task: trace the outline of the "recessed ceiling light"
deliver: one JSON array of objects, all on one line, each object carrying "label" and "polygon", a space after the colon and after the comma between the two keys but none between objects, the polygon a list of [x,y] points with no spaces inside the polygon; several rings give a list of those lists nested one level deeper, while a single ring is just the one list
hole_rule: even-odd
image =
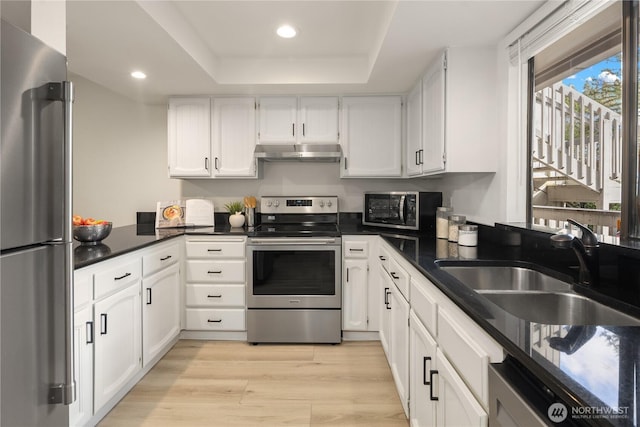
[{"label": "recessed ceiling light", "polygon": [[277,31],[276,31],[279,36],[283,38],[292,38],[296,36],[297,32],[297,31],[293,26],[289,25],[283,25],[279,27],[278,27]]},{"label": "recessed ceiling light", "polygon": [[147,77],[145,73],[141,71],[133,71],[131,74],[132,77],[138,79],[144,79]]}]

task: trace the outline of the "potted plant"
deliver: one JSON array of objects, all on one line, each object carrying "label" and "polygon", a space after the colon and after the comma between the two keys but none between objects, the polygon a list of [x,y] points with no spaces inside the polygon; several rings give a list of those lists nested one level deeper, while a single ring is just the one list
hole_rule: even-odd
[{"label": "potted plant", "polygon": [[225,207],[229,213],[229,222],[232,227],[241,227],[244,225],[245,219],[244,215],[242,215],[243,207],[242,203],[238,201],[236,201],[225,204]]}]

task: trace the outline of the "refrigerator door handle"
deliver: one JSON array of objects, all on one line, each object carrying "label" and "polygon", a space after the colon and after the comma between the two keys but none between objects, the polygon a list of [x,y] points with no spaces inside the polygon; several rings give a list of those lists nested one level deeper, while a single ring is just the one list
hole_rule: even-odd
[{"label": "refrigerator door handle", "polygon": [[63,239],[67,246],[65,253],[65,291],[65,366],[66,370],[63,384],[52,385],[50,389],[49,403],[71,405],[75,400],[74,358],[73,345],[74,331],[73,316],[73,271],[74,273],[72,246],[72,162],[72,128],[73,104],[74,98],[73,83],[69,81],[48,83],[48,99],[55,101],[62,101],[64,105],[63,111],[64,131],[64,160],[65,164],[64,171],[64,189],[65,193]]}]

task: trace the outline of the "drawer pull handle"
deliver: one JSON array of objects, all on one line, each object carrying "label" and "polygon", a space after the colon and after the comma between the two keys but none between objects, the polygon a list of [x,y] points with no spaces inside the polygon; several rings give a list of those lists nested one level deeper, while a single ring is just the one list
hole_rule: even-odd
[{"label": "drawer pull handle", "polygon": [[423,357],[423,385],[429,385],[432,383],[429,381],[427,381],[427,375],[426,362],[431,360],[431,357],[427,356]]},{"label": "drawer pull handle", "polygon": [[123,275],[118,277],[114,277],[115,282],[116,281],[121,280],[127,277],[131,276],[131,273],[126,273]]},{"label": "drawer pull handle", "polygon": [[391,277],[395,280],[400,279],[399,275],[398,277],[395,272],[390,272]]},{"label": "drawer pull handle", "polygon": [[146,303],[147,305],[151,305],[152,303],[152,290],[151,288],[147,288],[147,299]]},{"label": "drawer pull handle", "polygon": [[160,258],[160,261],[165,261],[173,257],[170,255],[165,256],[167,257]]},{"label": "drawer pull handle", "polygon": [[216,249],[209,249],[206,251],[211,252],[220,252],[223,250],[218,248]]},{"label": "drawer pull handle", "polygon": [[101,320],[101,329],[100,334],[102,335],[106,335],[107,333],[107,315],[106,313],[102,313],[100,314]]},{"label": "drawer pull handle", "polygon": [[363,252],[364,249],[362,248],[350,248],[349,250],[352,252]]},{"label": "drawer pull handle", "polygon": [[430,392],[430,400],[435,401],[439,400],[437,396],[433,396],[433,390],[434,386],[433,377],[434,373],[436,376],[438,373],[438,371],[436,370],[430,370],[429,372]]},{"label": "drawer pull handle", "polygon": [[207,295],[207,298],[220,298],[223,296],[221,295]]},{"label": "drawer pull handle", "polygon": [[379,256],[379,259],[382,261],[386,261],[386,258],[383,256]]},{"label": "drawer pull handle", "polygon": [[221,323],[222,321],[222,319],[215,320],[207,319],[207,322],[210,323]]},{"label": "drawer pull handle", "polygon": [[208,274],[220,274],[222,273],[221,269],[220,271],[207,271]]},{"label": "drawer pull handle", "polygon": [[86,340],[86,344],[92,344],[94,341],[94,330],[93,323],[92,321],[88,321],[87,323],[86,321],[86,336],[87,336]]}]

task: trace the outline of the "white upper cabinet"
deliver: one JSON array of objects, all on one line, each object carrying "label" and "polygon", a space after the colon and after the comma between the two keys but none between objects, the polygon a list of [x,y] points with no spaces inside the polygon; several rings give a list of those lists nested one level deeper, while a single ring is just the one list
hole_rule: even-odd
[{"label": "white upper cabinet", "polygon": [[[407,121],[407,148],[406,155],[408,176],[420,176],[444,173],[477,172],[495,172],[497,167],[496,144],[498,127],[494,120],[494,113],[497,109],[497,67],[496,50],[492,48],[478,48],[457,47],[447,49],[426,71],[421,81],[408,96]],[[421,114],[422,138],[421,142],[415,135],[417,131],[417,96],[414,92],[421,83],[422,89]]]},{"label": "white upper cabinet", "polygon": [[218,98],[202,97],[204,98],[170,98],[169,103],[168,130],[169,168],[169,177],[184,178],[257,178],[256,162],[254,156],[256,129],[255,99],[251,97],[240,97]]},{"label": "white upper cabinet", "polygon": [[202,98],[173,98],[169,99],[168,118],[168,145],[169,177],[207,177],[211,175],[210,169],[211,151],[210,126],[211,114],[210,97]]},{"label": "white upper cabinet", "polygon": [[261,97],[259,103],[259,124],[258,143],[271,144],[320,143],[338,143],[338,97]]},{"label": "white upper cabinet", "polygon": [[256,177],[256,161],[254,157],[256,120],[255,107],[255,98],[213,98],[212,140],[213,156],[212,173],[214,177]]},{"label": "white upper cabinet", "polygon": [[339,134],[338,133],[338,97],[301,97],[299,101],[300,106],[298,114],[298,126],[302,126],[298,131],[298,142],[311,143],[338,143]]},{"label": "white upper cabinet", "polygon": [[414,87],[407,97],[406,120],[406,141],[407,145],[406,156],[406,171],[408,176],[414,176],[422,174],[422,168],[421,159],[423,155],[423,150],[422,143],[423,139],[422,134],[422,81],[420,80]]},{"label": "white upper cabinet", "polygon": [[292,144],[296,142],[297,97],[261,97],[259,103],[259,124],[258,143],[285,143]]},{"label": "white upper cabinet", "polygon": [[361,97],[343,97],[341,143],[343,154],[341,169],[341,177],[400,177],[402,173],[401,161],[402,117],[402,100],[400,96],[365,96]]}]

